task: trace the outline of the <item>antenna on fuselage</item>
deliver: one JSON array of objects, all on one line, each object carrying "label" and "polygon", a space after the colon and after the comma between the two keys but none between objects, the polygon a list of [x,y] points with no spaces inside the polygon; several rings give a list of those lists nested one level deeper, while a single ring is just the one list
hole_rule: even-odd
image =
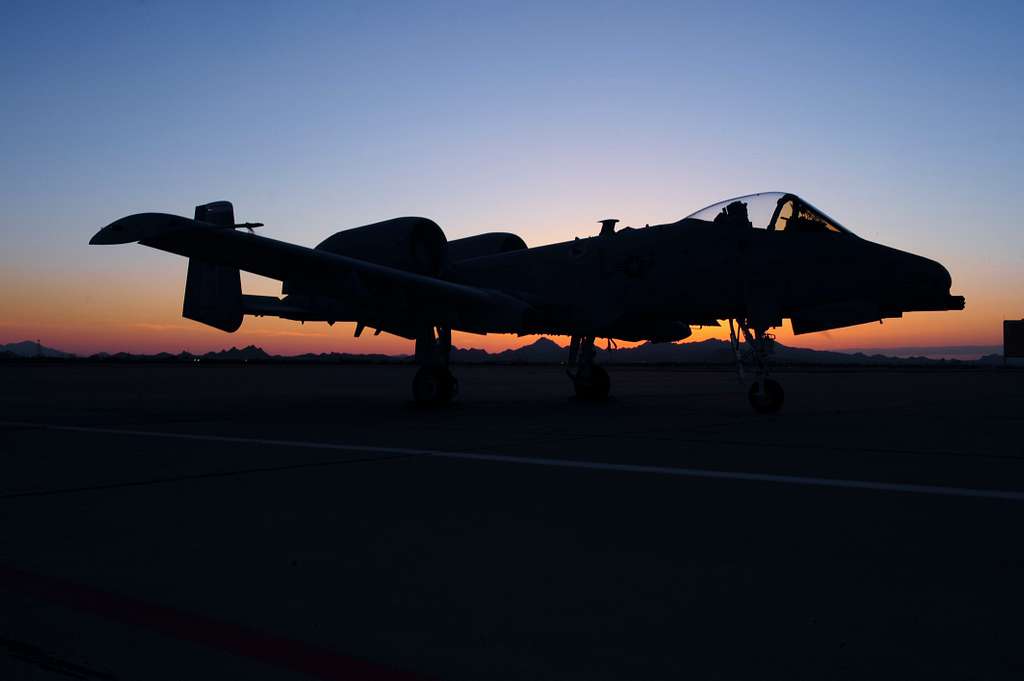
[{"label": "antenna on fuselage", "polygon": [[620,221],[617,219],[605,219],[598,221],[601,225],[600,236],[612,236],[615,232],[615,225]]}]

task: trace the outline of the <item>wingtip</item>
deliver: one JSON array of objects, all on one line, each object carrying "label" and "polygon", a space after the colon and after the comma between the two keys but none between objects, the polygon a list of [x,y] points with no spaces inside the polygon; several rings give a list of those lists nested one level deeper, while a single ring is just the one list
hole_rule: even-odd
[{"label": "wingtip", "polygon": [[136,230],[128,229],[132,216],[115,221],[96,232],[89,241],[89,245],[110,245],[126,243],[138,240],[137,235],[132,232]]},{"label": "wingtip", "polygon": [[97,232],[89,241],[89,245],[112,245],[132,243],[194,226],[195,222],[187,218],[168,214],[156,213],[142,213],[121,218],[111,223]]}]

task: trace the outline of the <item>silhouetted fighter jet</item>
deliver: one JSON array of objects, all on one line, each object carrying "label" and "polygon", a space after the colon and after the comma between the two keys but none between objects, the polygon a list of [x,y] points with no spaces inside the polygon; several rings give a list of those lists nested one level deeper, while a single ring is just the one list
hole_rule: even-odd
[{"label": "silhouetted fighter jet", "polygon": [[[769,331],[788,318],[796,335],[900,317],[908,311],[964,309],[964,297],[950,296],[951,274],[938,262],[863,240],[799,197],[788,193],[762,193],[719,202],[675,223],[615,231],[615,220],[603,220],[600,235],[531,249],[514,233],[490,233],[449,241],[436,223],[423,217],[403,217],[338,232],[312,249],[253,234],[259,223],[235,224],[232,204],[224,200],[196,207],[194,219],[161,213],[144,213],[121,218],[96,233],[90,244],[138,243],[189,258],[182,315],[228,332],[237,331],[245,314],[303,321],[356,321],[356,337],[367,327],[415,340],[415,357],[420,366],[412,384],[416,401],[441,404],[457,394],[458,384],[448,367],[452,330],[480,333],[552,334],[571,336],[567,366],[579,399],[604,399],[610,391],[608,373],[595,362],[595,338],[668,342],[688,338],[692,326],[728,324],[741,379],[744,361],[752,363],[755,372],[748,397],[759,412],[778,411],[785,396],[779,383],[767,376],[773,337]],[[245,295],[240,289],[240,269],[282,281],[282,297]],[[750,349],[741,354],[741,337]]]}]

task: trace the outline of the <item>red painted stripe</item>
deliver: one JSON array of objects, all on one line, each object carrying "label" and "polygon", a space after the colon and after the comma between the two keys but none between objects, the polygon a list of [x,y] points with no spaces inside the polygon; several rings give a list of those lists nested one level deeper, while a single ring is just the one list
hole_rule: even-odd
[{"label": "red painted stripe", "polygon": [[299,641],[271,635],[242,626],[127,597],[69,581],[0,565],[0,588],[36,597],[72,609],[91,613],[126,624],[143,627],[182,640],[196,643],[279,667],[329,680],[362,681],[422,681],[423,677],[342,655]]}]

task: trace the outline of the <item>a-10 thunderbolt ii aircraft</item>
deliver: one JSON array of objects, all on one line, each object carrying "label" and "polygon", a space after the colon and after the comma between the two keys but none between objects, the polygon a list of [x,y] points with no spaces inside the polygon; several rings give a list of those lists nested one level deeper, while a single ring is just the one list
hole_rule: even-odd
[{"label": "a-10 thunderbolt ii aircraft", "polygon": [[[595,362],[595,339],[665,342],[687,339],[693,326],[727,323],[741,378],[746,360],[755,370],[748,396],[757,412],[777,412],[785,398],[780,384],[767,376],[773,337],[769,331],[788,318],[796,335],[900,317],[907,311],[963,310],[965,298],[950,295],[951,275],[938,262],[863,240],[793,193],[761,193],[718,202],[675,223],[615,230],[616,220],[602,220],[599,235],[533,248],[512,233],[490,233],[449,241],[436,223],[423,217],[403,217],[338,232],[312,249],[253,234],[259,223],[236,224],[232,204],[224,200],[195,207],[194,219],[161,213],[146,213],[120,218],[95,234],[90,244],[138,243],[189,258],[182,315],[228,332],[238,330],[244,315],[275,316],[297,321],[356,322],[356,337],[367,327],[415,340],[415,357],[420,366],[412,385],[416,401],[441,404],[456,395],[458,384],[448,367],[452,330],[479,333],[551,334],[571,336],[566,365],[579,399],[602,399],[609,393],[609,374]],[[240,269],[282,281],[283,297],[246,295],[241,292]],[[740,354],[742,340],[750,347]]]}]

